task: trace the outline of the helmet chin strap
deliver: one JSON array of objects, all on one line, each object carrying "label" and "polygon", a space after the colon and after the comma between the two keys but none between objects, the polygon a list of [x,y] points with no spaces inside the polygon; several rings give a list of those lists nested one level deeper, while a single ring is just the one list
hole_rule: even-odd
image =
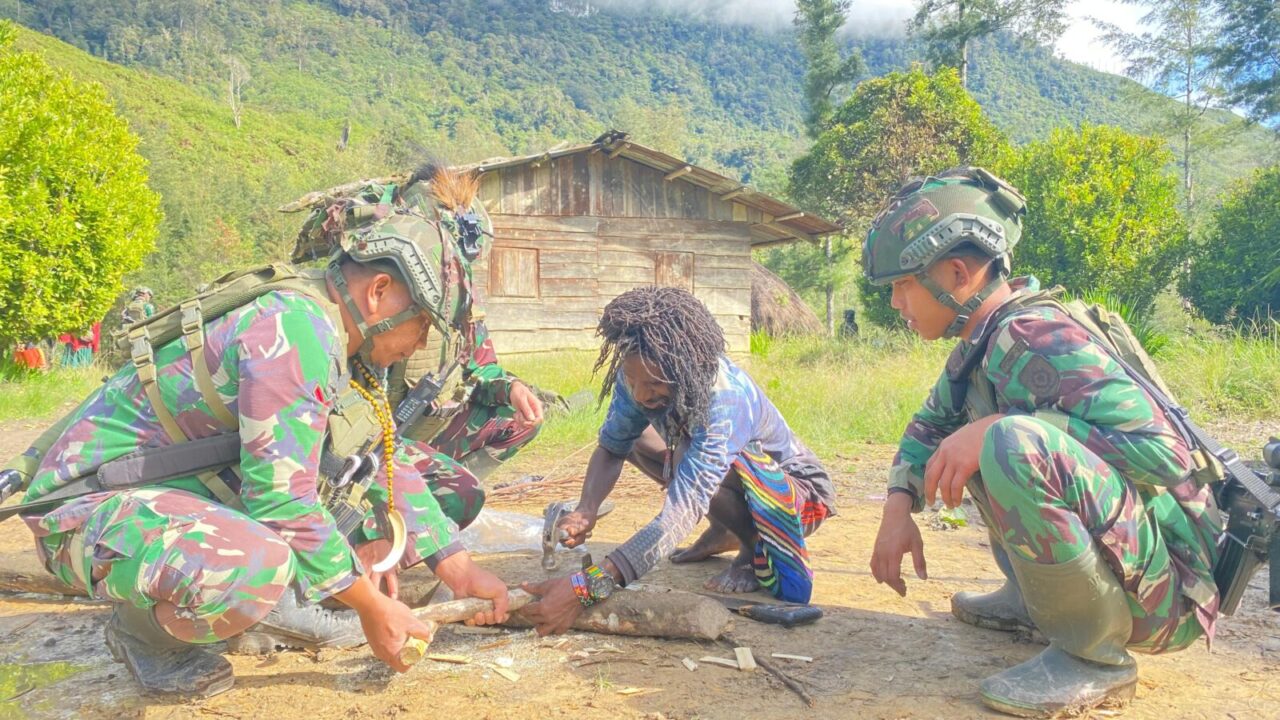
[{"label": "helmet chin strap", "polygon": [[951,338],[959,337],[963,329],[979,306],[999,288],[1006,280],[1007,276],[1002,266],[998,266],[994,277],[980,290],[962,304],[950,293],[945,290],[925,272],[919,273],[916,277],[920,284],[932,293],[936,300],[956,313],[956,316],[943,333],[944,337]]},{"label": "helmet chin strap", "polygon": [[351,315],[362,338],[362,343],[357,350],[357,355],[363,358],[370,358],[373,347],[373,337],[386,332],[405,322],[416,319],[423,311],[415,304],[391,317],[382,320],[372,325],[368,325],[350,293],[347,281],[341,270],[341,258],[336,256],[329,261],[326,274],[335,287],[340,298]]}]

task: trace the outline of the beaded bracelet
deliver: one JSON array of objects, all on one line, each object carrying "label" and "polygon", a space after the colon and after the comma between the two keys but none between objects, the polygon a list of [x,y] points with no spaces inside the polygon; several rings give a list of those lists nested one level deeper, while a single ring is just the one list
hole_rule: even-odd
[{"label": "beaded bracelet", "polygon": [[575,594],[583,607],[589,607],[595,603],[587,583],[586,575],[582,572],[578,572],[570,575],[570,580]]}]

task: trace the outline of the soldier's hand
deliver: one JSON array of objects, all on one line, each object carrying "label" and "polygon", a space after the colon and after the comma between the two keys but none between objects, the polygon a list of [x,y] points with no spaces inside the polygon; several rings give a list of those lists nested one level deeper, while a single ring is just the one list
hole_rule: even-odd
[{"label": "soldier's hand", "polygon": [[916,574],[921,580],[927,580],[927,570],[921,533],[910,515],[912,499],[908,493],[891,493],[886,501],[870,564],[873,576],[878,583],[887,584],[901,596],[906,596],[906,584],[901,573],[902,559],[907,553],[911,553]]},{"label": "soldier's hand", "polygon": [[960,505],[968,480],[978,473],[985,432],[995,422],[1004,416],[997,414],[980,419],[964,426],[944,439],[925,466],[925,501],[932,506],[940,493],[945,507],[954,508]]},{"label": "soldier's hand", "polygon": [[516,422],[525,427],[531,427],[539,425],[543,421],[544,413],[543,405],[539,397],[525,384],[519,381],[511,383],[510,398],[512,406],[516,411]]},{"label": "soldier's hand", "polygon": [[411,667],[400,660],[399,654],[409,637],[416,637],[430,643],[434,633],[434,624],[422,620],[414,616],[411,610],[401,602],[379,595],[380,600],[376,602],[373,608],[360,614],[361,625],[370,648],[374,655],[398,672],[405,672]]},{"label": "soldier's hand", "polygon": [[582,545],[591,535],[597,520],[597,513],[579,509],[564,516],[556,526],[564,533],[561,541],[564,546],[570,548]]},{"label": "soldier's hand", "polygon": [[382,591],[389,597],[393,599],[398,599],[398,569],[394,567],[385,573],[379,573],[372,570],[373,566],[387,556],[391,550],[392,546],[391,541],[384,539],[377,539],[360,544],[355,547],[355,552],[365,570],[365,574],[371,581],[375,589]]},{"label": "soldier's hand", "polygon": [[493,601],[493,610],[480,612],[466,621],[466,625],[484,625],[501,624],[507,620],[509,599],[507,586],[500,578],[476,564],[466,551],[451,555],[438,563],[435,569],[436,575],[442,579],[459,599],[469,597],[487,599]]}]

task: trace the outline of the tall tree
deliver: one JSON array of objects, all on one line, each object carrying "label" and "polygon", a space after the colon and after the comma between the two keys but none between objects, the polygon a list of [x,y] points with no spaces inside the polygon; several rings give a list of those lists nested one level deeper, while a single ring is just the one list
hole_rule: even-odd
[{"label": "tall tree", "polygon": [[[805,120],[807,132],[812,139],[819,137],[831,116],[833,107],[833,95],[858,79],[866,70],[860,53],[855,49],[842,58],[835,36],[846,20],[852,0],[798,0],[794,21],[801,50],[806,62],[804,89],[806,104]],[[827,331],[830,336],[835,333],[835,279],[832,274],[840,253],[836,246],[836,240],[829,236],[823,238],[822,247],[825,263],[825,303]]]},{"label": "tall tree", "polygon": [[146,161],[135,151],[138,142],[100,85],[79,83],[52,69],[37,54],[12,51],[13,27],[0,21],[0,258],[0,343],[84,330],[103,317],[122,288],[122,275],[138,267],[144,255],[153,248],[160,216],[159,197],[147,187]]},{"label": "tall tree", "polygon": [[1112,295],[1140,312],[1147,310],[1189,254],[1183,219],[1177,207],[1178,179],[1169,167],[1173,159],[1165,140],[1134,135],[1115,127],[1086,125],[1078,129],[1058,128],[1047,139],[1021,147],[1001,173],[1026,196],[1029,211],[1024,223],[1023,238],[1014,252],[1018,274],[1034,274],[1045,286],[1061,284],[1074,292],[1090,292]]},{"label": "tall tree", "polygon": [[1247,330],[1273,330],[1275,326],[1255,321],[1280,315],[1280,249],[1275,240],[1280,234],[1280,166],[1272,166],[1238,182],[1215,210],[1207,231],[1207,240],[1199,247],[1179,285],[1179,289],[1207,319],[1216,323],[1233,322]]},{"label": "tall tree", "polygon": [[[1005,139],[961,86],[956,72],[948,68],[931,75],[918,68],[862,82],[848,101],[833,114],[828,127],[806,154],[793,163],[791,178],[794,198],[804,207],[838,219],[849,229],[862,232],[891,193],[912,176],[940,171],[961,164],[1000,166],[1009,152]],[[888,306],[887,289],[861,285],[864,313],[878,324],[891,324],[897,316]]]},{"label": "tall tree", "polygon": [[1098,23],[1105,32],[1104,37],[1126,60],[1125,73],[1148,87],[1178,99],[1178,104],[1171,106],[1148,94],[1141,95],[1163,127],[1154,128],[1163,133],[1179,137],[1184,213],[1189,225],[1194,223],[1197,198],[1195,184],[1197,154],[1205,147],[1222,139],[1222,127],[1201,122],[1209,110],[1223,105],[1224,93],[1220,80],[1221,74],[1214,64],[1221,25],[1213,7],[1213,0],[1121,0],[1127,4],[1146,8],[1147,12],[1140,20],[1141,29],[1137,32],[1127,32],[1112,24]]},{"label": "tall tree", "polygon": [[1280,124],[1280,6],[1273,0],[1215,0],[1222,27],[1212,67],[1221,70],[1229,104],[1246,109],[1251,119],[1274,126]]},{"label": "tall tree", "polygon": [[1065,0],[920,0],[915,16],[908,23],[909,29],[927,42],[933,64],[957,68],[962,87],[968,87],[971,43],[994,32],[1008,31],[1029,40],[1048,43],[1060,36],[1065,29],[1064,12]]}]

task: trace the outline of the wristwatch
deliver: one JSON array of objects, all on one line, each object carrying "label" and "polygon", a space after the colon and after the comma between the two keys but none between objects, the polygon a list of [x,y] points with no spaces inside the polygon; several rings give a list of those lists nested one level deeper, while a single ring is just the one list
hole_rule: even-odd
[{"label": "wristwatch", "polygon": [[617,587],[615,580],[601,568],[593,563],[589,554],[584,557],[583,564],[583,570],[570,576],[570,580],[578,600],[585,608],[609,598]]}]

